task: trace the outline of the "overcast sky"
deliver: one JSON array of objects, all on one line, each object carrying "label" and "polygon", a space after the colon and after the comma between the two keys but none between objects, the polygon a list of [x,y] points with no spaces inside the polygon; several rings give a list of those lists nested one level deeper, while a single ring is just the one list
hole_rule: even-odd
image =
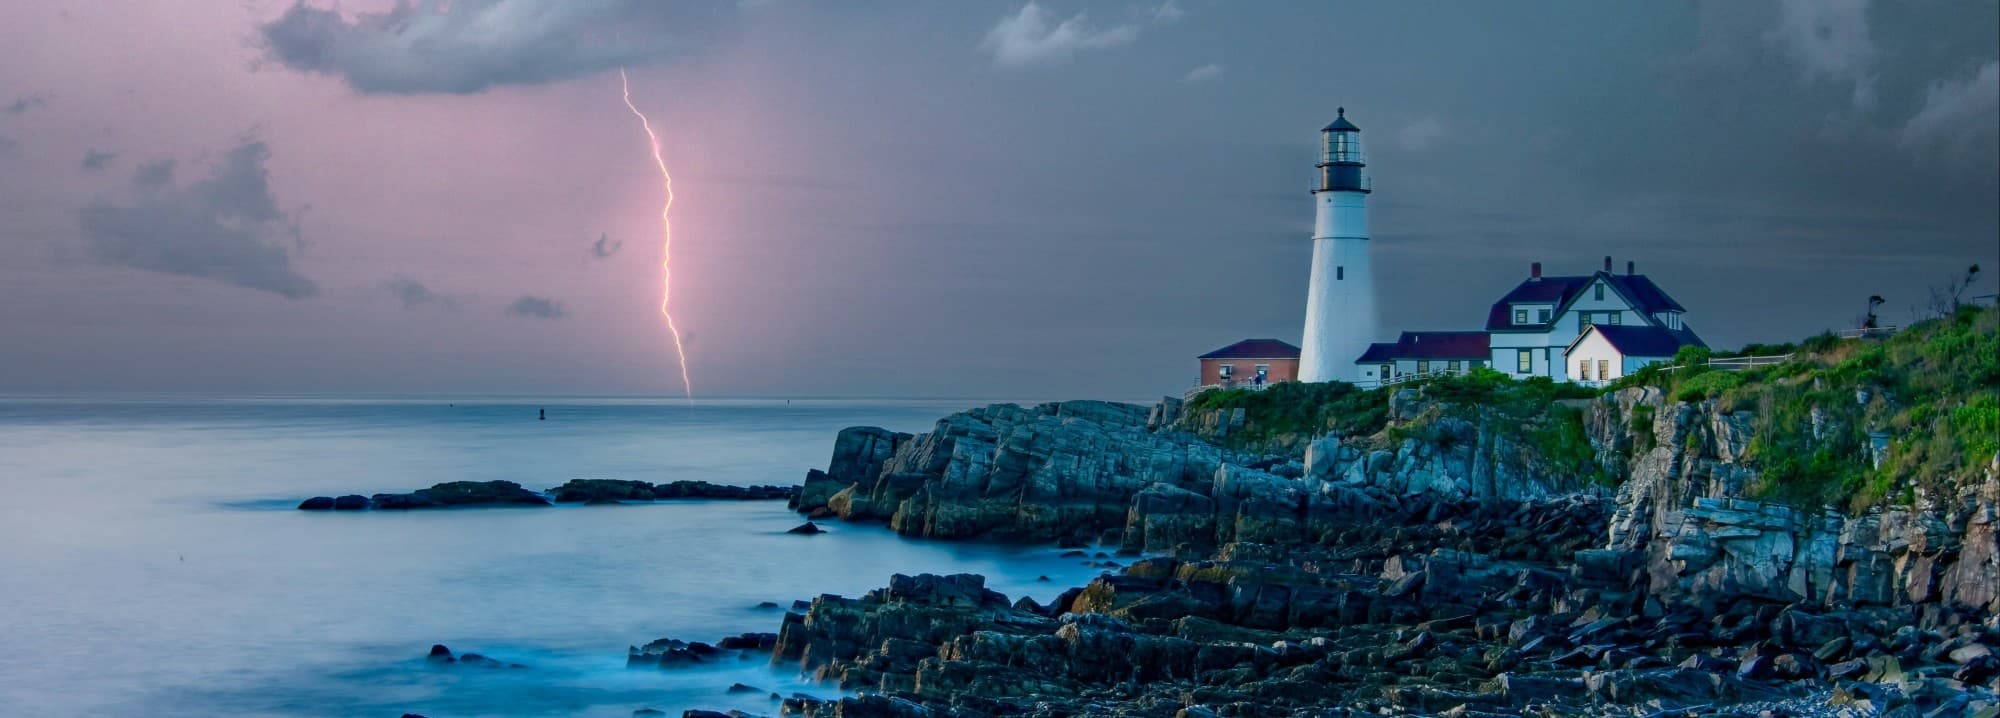
[{"label": "overcast sky", "polygon": [[1870,293],[1887,296],[1886,320],[1903,323],[1931,286],[1976,261],[2000,276],[2000,11],[1993,0],[1446,3],[711,2],[468,0],[447,3],[17,1],[0,4],[0,391],[440,392],[679,394],[679,372],[658,314],[661,186],[637,121],[620,101],[618,67],[629,67],[634,103],[652,116],[676,184],[673,302],[697,396],[1145,397],[1178,392],[1194,380],[1194,355],[1249,336],[1299,340],[1309,259],[1311,148],[1338,106],[1362,128],[1375,180],[1371,218],[1384,330],[1479,328],[1488,305],[1541,261],[1556,275],[1632,260],[1689,309],[1688,321],[1714,346],[1792,339],[1852,323]]}]

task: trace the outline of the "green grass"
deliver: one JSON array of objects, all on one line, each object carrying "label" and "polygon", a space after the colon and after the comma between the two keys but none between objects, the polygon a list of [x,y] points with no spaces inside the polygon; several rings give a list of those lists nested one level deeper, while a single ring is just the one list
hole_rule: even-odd
[{"label": "green grass", "polygon": [[[1918,323],[1886,339],[1844,340],[1827,333],[1792,344],[1752,344],[1738,354],[1762,356],[1793,353],[1789,362],[1736,372],[1708,368],[1706,349],[1683,349],[1684,367],[1648,366],[1600,391],[1538,377],[1517,381],[1490,369],[1383,389],[1365,390],[1341,383],[1277,385],[1262,391],[1220,390],[1199,394],[1187,405],[1191,412],[1243,408],[1247,423],[1221,441],[1239,448],[1297,447],[1301,439],[1332,432],[1393,442],[1412,437],[1443,443],[1451,436],[1436,423],[1447,416],[1471,420],[1515,444],[1555,475],[1586,481],[1612,480],[1597,463],[1579,412],[1558,403],[1640,385],[1659,388],[1670,401],[1714,401],[1722,412],[1749,412],[1753,425],[1746,458],[1761,474],[1747,492],[1751,497],[1807,507],[1834,506],[1858,511],[1888,500],[1906,500],[1919,487],[1943,493],[1983,477],[1983,469],[2000,448],[2000,309],[1967,307],[1948,317]],[[1389,395],[1408,387],[1437,400],[1437,408],[1387,431]],[[1634,450],[1652,450],[1655,408],[1639,404],[1622,421],[1635,438]],[[1879,467],[1874,463],[1870,432],[1886,435],[1889,443]],[[1690,443],[1698,449],[1704,437],[1690,435]]]},{"label": "green grass", "polygon": [[1371,435],[1381,430],[1388,421],[1387,393],[1380,390],[1364,390],[1349,384],[1336,382],[1320,383],[1283,382],[1258,391],[1243,389],[1211,390],[1198,394],[1188,402],[1187,411],[1244,409],[1246,418],[1244,427],[1229,434],[1223,441],[1239,448],[1260,447],[1292,437],[1309,437],[1331,432],[1347,435]]},{"label": "green grass", "polygon": [[[1724,372],[1697,365],[1671,370],[1648,366],[1611,387],[1655,386],[1675,401],[1717,401],[1722,411],[1754,411],[1754,438],[1747,453],[1762,475],[1747,491],[1752,497],[1804,506],[1842,506],[1856,512],[1886,500],[1905,498],[1916,486],[1943,492],[1983,476],[1983,468],[2000,448],[2000,309],[1967,307],[1950,316],[1918,323],[1885,340],[1844,340],[1827,333],[1793,345],[1750,345],[1744,355],[1795,354],[1790,362],[1741,372]],[[1888,436],[1887,452],[1879,468],[1874,465],[1870,432]]]}]

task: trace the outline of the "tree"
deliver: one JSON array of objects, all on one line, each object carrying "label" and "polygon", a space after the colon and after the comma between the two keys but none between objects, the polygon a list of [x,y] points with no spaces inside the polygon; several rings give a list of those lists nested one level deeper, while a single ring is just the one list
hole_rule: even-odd
[{"label": "tree", "polygon": [[1963,304],[1963,297],[1980,275],[1981,267],[1975,263],[1969,266],[1962,275],[1930,288],[1929,310],[1932,317],[1941,317],[1953,315]]}]

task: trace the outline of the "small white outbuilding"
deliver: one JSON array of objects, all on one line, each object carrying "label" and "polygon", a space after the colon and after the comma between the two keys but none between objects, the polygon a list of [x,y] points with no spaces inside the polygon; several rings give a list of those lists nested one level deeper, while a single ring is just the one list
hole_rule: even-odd
[{"label": "small white outbuilding", "polygon": [[1691,334],[1651,325],[1613,325],[1591,324],[1564,350],[1565,373],[1570,381],[1597,384],[1618,379],[1645,366],[1671,360],[1681,347],[1700,344]]}]

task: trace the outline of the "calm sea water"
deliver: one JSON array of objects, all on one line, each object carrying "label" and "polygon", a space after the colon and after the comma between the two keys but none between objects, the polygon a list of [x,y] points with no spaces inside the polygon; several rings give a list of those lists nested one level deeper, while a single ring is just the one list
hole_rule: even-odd
[{"label": "calm sea water", "polygon": [[[304,496],[410,490],[443,481],[504,479],[543,489],[571,478],[698,479],[730,484],[796,483],[808,467],[824,467],[837,429],[862,423],[915,432],[970,402],[702,402],[361,400],[300,399],[122,400],[0,399],[0,716],[401,716],[629,716],[634,709],[732,708],[777,713],[768,697],[726,694],[735,681],[779,692],[835,693],[759,661],[675,671],[625,669],[625,647],[665,636],[705,641],[744,631],[776,631],[781,612],[754,606],[830,593],[854,595],[885,584],[892,572],[981,572],[997,591],[1045,600],[1097,573],[1049,548],[911,542],[874,526],[836,524],[821,537],[784,534],[801,519],[774,502],[310,514],[292,509]],[[530,666],[522,671],[430,666],[421,658],[433,642]]]}]

